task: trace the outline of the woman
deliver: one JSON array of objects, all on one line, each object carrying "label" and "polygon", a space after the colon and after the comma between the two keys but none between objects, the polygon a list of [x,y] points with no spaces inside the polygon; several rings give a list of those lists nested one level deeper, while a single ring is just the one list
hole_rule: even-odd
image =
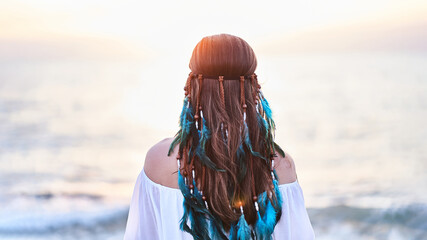
[{"label": "woman", "polygon": [[194,49],[189,66],[191,70],[185,86],[185,96],[183,108],[180,118],[180,129],[174,138],[165,139],[152,147],[147,154],[144,167],[137,180],[131,202],[124,240],[145,239],[282,239],[305,240],[314,239],[314,233],[306,210],[302,191],[297,181],[294,161],[274,141],[275,126],[270,108],[260,89],[255,71],[257,64],[256,57],[251,47],[241,38],[226,34],[204,37]]}]

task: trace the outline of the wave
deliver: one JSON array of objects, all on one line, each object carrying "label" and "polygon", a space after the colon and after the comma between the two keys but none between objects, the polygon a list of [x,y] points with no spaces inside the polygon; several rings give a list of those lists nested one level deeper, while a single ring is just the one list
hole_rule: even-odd
[{"label": "wave", "polygon": [[77,229],[90,231],[92,232],[101,229],[110,229],[123,228],[125,225],[129,208],[126,206],[120,206],[122,207],[99,209],[95,211],[82,210],[72,211],[69,210],[61,213],[55,212],[38,212],[40,213],[23,212],[17,213],[0,219],[0,236],[5,235],[34,235],[47,234],[55,232],[73,231]]},{"label": "wave", "polygon": [[[406,206],[386,209],[370,208],[361,208],[342,205],[326,207],[327,208],[309,208],[308,211],[312,224],[316,234],[316,239],[349,239],[367,239],[423,240],[427,238],[427,205],[423,204],[412,204]],[[124,232],[128,211],[128,206],[110,207],[103,206],[93,211],[85,210],[61,212],[42,212],[35,214],[28,212],[17,213],[6,218],[0,218],[0,236],[47,236],[60,233],[70,236],[76,236],[77,232],[83,233],[92,237],[107,233],[119,232],[118,236]],[[99,200],[97,204],[103,204]]]},{"label": "wave", "polygon": [[423,204],[412,204],[405,206],[385,209],[371,208],[360,208],[342,205],[323,208],[314,208],[308,209],[309,215],[317,236],[322,237],[319,239],[371,239],[422,240],[427,239],[427,205]]}]

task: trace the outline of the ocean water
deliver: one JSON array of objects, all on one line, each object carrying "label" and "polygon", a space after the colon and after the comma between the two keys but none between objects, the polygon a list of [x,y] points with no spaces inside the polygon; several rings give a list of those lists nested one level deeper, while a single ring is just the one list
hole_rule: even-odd
[{"label": "ocean water", "polygon": [[[183,87],[187,74],[187,63],[177,58],[159,59],[147,61],[16,61],[0,63],[0,239],[121,239],[125,228],[128,206],[136,178],[143,165],[145,154],[151,145],[175,133],[183,95]],[[326,55],[260,56],[258,73],[264,94],[269,101],[277,124],[276,140],[295,160],[299,182],[304,190],[306,204],[317,239],[427,239],[427,127],[427,55],[373,52]]]}]

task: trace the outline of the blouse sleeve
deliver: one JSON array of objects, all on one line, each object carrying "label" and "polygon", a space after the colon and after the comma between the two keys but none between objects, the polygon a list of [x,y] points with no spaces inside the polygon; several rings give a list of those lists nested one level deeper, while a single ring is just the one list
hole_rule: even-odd
[{"label": "blouse sleeve", "polygon": [[170,188],[154,182],[148,178],[143,169],[137,178],[136,182],[131,200],[126,228],[124,238],[124,240],[138,240],[142,239],[159,240],[179,239],[188,240],[192,239],[188,233],[184,232],[179,229],[179,221],[183,213],[182,204],[183,198],[179,189]]},{"label": "blouse sleeve", "polygon": [[277,224],[274,231],[273,235],[273,239],[306,240],[311,240],[315,238],[315,236],[307,211],[305,206],[305,202],[302,189],[297,181],[286,184],[279,185],[280,191],[282,193],[283,201],[282,210],[282,214],[281,218]]}]

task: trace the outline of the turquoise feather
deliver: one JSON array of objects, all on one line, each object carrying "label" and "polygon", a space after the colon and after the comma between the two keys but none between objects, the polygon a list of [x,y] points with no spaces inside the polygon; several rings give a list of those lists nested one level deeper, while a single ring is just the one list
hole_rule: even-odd
[{"label": "turquoise feather", "polygon": [[263,129],[265,132],[264,137],[267,138],[268,136],[269,130],[269,126],[267,122],[261,115],[261,114],[258,113],[257,115],[258,123],[260,128],[264,128]]},{"label": "turquoise feather", "polygon": [[229,234],[229,240],[236,240],[237,238],[237,231],[236,227],[237,227],[236,225],[238,224],[234,223],[232,225],[231,223]]},{"label": "turquoise feather", "polygon": [[265,232],[264,236],[268,236],[272,234],[274,230],[274,228],[276,224],[276,216],[278,211],[275,209],[270,200],[268,197],[266,192],[264,192],[258,195],[258,199],[257,201],[259,206],[261,218],[264,224],[263,228]]},{"label": "turquoise feather", "polygon": [[276,223],[280,220],[282,213],[283,198],[281,194],[280,190],[278,186],[278,181],[276,180],[274,180],[273,183],[275,186],[275,191],[277,202],[276,210],[277,212],[277,216]]},{"label": "turquoise feather", "polygon": [[184,179],[179,170],[178,172],[178,185],[184,197],[183,205],[184,211],[182,218],[180,220],[180,229],[184,231],[188,232],[193,235],[194,233],[187,224],[188,219],[191,211],[190,207],[187,201],[187,197],[188,198],[190,194],[190,190],[185,184]]},{"label": "turquoise feather", "polygon": [[179,123],[180,129],[176,135],[169,148],[168,155],[172,152],[174,148],[178,142],[180,145],[179,150],[181,153],[183,149],[185,144],[181,144],[187,142],[190,134],[192,130],[194,122],[194,116],[193,116],[191,104],[189,102],[188,97],[186,97],[183,102],[183,107],[180,115],[180,119]]},{"label": "turquoise feather", "polygon": [[207,142],[211,137],[211,131],[208,129],[205,118],[203,118],[203,129],[201,135],[200,144],[203,150],[205,151],[206,144]]},{"label": "turquoise feather", "polygon": [[224,228],[220,219],[215,218],[213,215],[211,215],[209,216],[210,220],[210,232],[213,240],[222,239],[227,239],[227,237],[224,232]]},{"label": "turquoise feather", "polygon": [[267,226],[262,219],[260,214],[258,210],[257,213],[257,219],[255,225],[255,233],[256,231],[257,240],[269,240],[271,239],[271,235]]},{"label": "turquoise feather", "polygon": [[237,224],[237,240],[250,240],[251,238],[251,229],[249,225],[248,224],[245,219],[244,214],[242,214]]},{"label": "turquoise feather", "polygon": [[[209,239],[209,233],[207,223],[207,218],[205,214],[207,214],[210,212],[204,208],[203,199],[202,201],[201,195],[196,186],[194,189],[194,193],[192,195],[188,186],[185,184],[184,179],[179,170],[178,172],[178,184],[181,191],[184,197],[183,205],[184,209],[184,214],[180,221],[180,229],[189,233],[196,239]],[[188,225],[188,218],[190,221],[191,229]],[[195,182],[193,182],[194,187],[195,186]]]},{"label": "turquoise feather", "polygon": [[266,116],[268,119],[272,119],[272,112],[268,102],[260,92],[261,98],[260,96],[261,102],[261,103],[263,110],[266,115]]},{"label": "turquoise feather", "polygon": [[[202,196],[196,185],[196,182],[193,180],[194,191],[192,195],[189,187],[185,185],[184,178],[178,170],[178,184],[181,191],[184,197],[183,205],[184,209],[183,215],[180,221],[180,229],[189,233],[193,236],[194,239],[210,239],[209,234],[209,228],[212,234],[212,235],[218,237],[218,239],[222,239],[226,238],[222,230],[222,226],[221,222],[214,217],[205,206],[203,201]],[[191,229],[188,225],[188,219],[190,221]],[[210,226],[208,226],[208,221],[210,221]]]},{"label": "turquoise feather", "polygon": [[206,155],[206,145],[207,141],[211,138],[211,132],[207,126],[206,121],[203,117],[203,129],[202,131],[198,130],[199,140],[195,152],[196,155],[202,163],[208,167],[217,171],[224,172],[225,172],[225,170],[217,168],[216,164]]},{"label": "turquoise feather", "polygon": [[209,223],[210,234],[210,238],[213,240],[222,239],[226,239],[226,236],[224,234],[222,228],[223,230],[222,224],[218,225],[213,223],[215,221],[217,221],[211,219]]},{"label": "turquoise feather", "polygon": [[250,150],[251,154],[257,157],[265,160],[265,157],[263,156],[259,153],[253,150],[253,149],[252,145],[250,141],[249,130],[246,121],[244,121],[244,133],[245,137],[244,142],[248,149]]},{"label": "turquoise feather", "polygon": [[274,189],[276,197],[276,202],[275,200],[274,204],[280,206],[282,205],[282,198],[280,190],[278,184],[278,177],[275,169],[274,168],[272,172],[274,176],[273,183]]},{"label": "turquoise feather", "polygon": [[269,126],[270,132],[275,129],[275,124],[272,117],[272,111],[270,107],[268,102],[260,92],[261,100],[261,104],[266,117],[266,120]]},{"label": "turquoise feather", "polygon": [[177,144],[182,142],[182,140],[181,138],[183,134],[183,127],[185,123],[185,118],[187,115],[187,113],[189,105],[188,106],[189,102],[188,97],[185,97],[183,101],[183,105],[179,120],[179,126],[180,128],[178,132],[175,136],[169,148],[168,155],[169,156]]},{"label": "turquoise feather", "polygon": [[264,222],[266,227],[266,231],[270,234],[272,234],[274,230],[274,228],[276,224],[276,211],[271,202],[268,198],[264,214],[262,217],[262,219]]},{"label": "turquoise feather", "polygon": [[263,192],[262,193],[258,195],[258,200],[257,200],[261,216],[262,215],[264,215],[264,212],[266,208],[267,200],[267,195],[265,191]]},{"label": "turquoise feather", "polygon": [[182,142],[186,142],[189,135],[190,135],[191,129],[194,123],[194,117],[193,117],[191,105],[187,108],[186,108],[184,116],[182,119],[182,125],[181,130],[182,128],[181,136],[181,140]]},{"label": "turquoise feather", "polygon": [[273,180],[273,183],[276,197],[277,201],[277,205],[280,206],[282,206],[283,201],[282,198],[281,193],[278,186],[278,182],[277,180]]}]

